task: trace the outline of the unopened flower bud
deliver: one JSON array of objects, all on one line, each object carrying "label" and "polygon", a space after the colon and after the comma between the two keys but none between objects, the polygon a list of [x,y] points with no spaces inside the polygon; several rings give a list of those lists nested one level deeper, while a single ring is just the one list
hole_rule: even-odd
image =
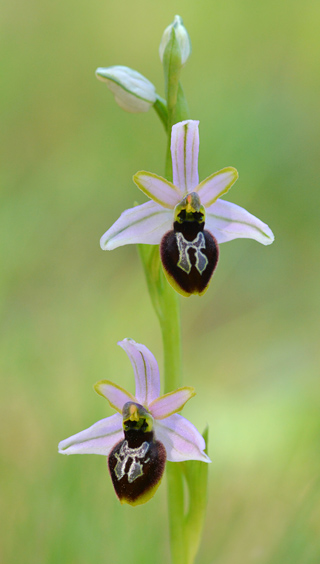
[{"label": "unopened flower bud", "polygon": [[112,91],[119,106],[126,111],[132,113],[136,113],[147,112],[156,100],[156,91],[155,87],[151,82],[138,72],[130,68],[123,66],[114,66],[106,68],[97,68],[96,75],[98,79],[107,84],[108,88]]},{"label": "unopened flower bud", "polygon": [[191,43],[190,38],[186,29],[183,24],[182,18],[178,15],[176,15],[173,21],[165,30],[162,37],[159,49],[159,54],[162,63],[163,61],[164,53],[167,46],[171,38],[172,29],[174,29],[175,34],[178,45],[180,50],[181,66],[185,64],[191,53]]}]

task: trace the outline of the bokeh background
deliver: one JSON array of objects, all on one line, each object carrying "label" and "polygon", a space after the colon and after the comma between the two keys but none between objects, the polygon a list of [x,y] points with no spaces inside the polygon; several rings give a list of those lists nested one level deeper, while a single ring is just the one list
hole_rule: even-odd
[{"label": "bokeh background", "polygon": [[162,343],[135,247],[124,247],[107,254],[99,249],[99,238],[125,208],[146,200],[130,180],[140,168],[164,174],[165,133],[154,111],[138,115],[125,114],[114,102],[112,94],[94,76],[95,67],[122,63],[144,73],[164,95],[158,47],[163,30],[178,12],[183,18],[192,40],[193,53],[181,76],[193,119],[200,119],[200,179],[227,165],[236,166],[241,177],[227,196],[269,224],[277,238],[270,248],[249,240],[239,240],[222,245],[220,263],[207,294],[202,298],[181,299],[183,332],[184,384],[196,385],[197,395],[183,411],[201,430],[209,423],[210,484],[207,517],[198,563],[207,564],[319,564],[320,556],[319,247],[319,30],[320,4],[315,0],[257,2],[253,0],[177,1],[128,1],[30,0],[26,3],[5,1],[1,10],[2,83],[0,92],[2,150],[0,226],[1,266],[1,489],[1,563],[144,564],[168,562],[169,554],[165,483],[149,504],[136,508],[120,506],[114,494],[103,456],[63,457],[57,454],[58,441],[113,413],[109,405],[91,389],[96,381],[106,377],[133,391],[133,374],[127,357],[115,343],[126,336],[148,345],[162,365]]}]

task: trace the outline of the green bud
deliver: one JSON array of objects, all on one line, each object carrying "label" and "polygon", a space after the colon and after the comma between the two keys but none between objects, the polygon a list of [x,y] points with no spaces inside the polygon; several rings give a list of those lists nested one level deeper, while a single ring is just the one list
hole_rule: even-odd
[{"label": "green bud", "polygon": [[186,29],[183,24],[182,18],[178,15],[176,15],[173,21],[165,30],[162,37],[159,49],[159,53],[162,64],[163,62],[164,54],[167,47],[171,39],[172,30],[174,30],[179,49],[181,65],[185,64],[191,53],[191,43],[190,38]]},{"label": "green bud", "polygon": [[151,82],[138,72],[130,68],[123,66],[114,66],[106,68],[97,68],[96,75],[99,80],[106,83],[109,89],[113,92],[116,101],[119,106],[126,111],[132,113],[136,113],[147,112],[151,106],[155,103],[157,97],[155,87]]}]

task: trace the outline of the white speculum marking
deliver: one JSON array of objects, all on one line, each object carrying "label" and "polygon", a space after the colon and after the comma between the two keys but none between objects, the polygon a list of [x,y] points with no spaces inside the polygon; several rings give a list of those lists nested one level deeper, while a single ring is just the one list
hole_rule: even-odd
[{"label": "white speculum marking", "polygon": [[178,247],[179,253],[179,260],[177,266],[188,274],[190,273],[192,267],[188,251],[194,248],[196,260],[195,267],[201,275],[208,265],[208,260],[206,256],[200,250],[206,248],[205,239],[203,233],[199,232],[196,238],[192,241],[187,241],[181,232],[176,232],[176,239]]},{"label": "white speculum marking", "polygon": [[[120,452],[115,454],[117,461],[114,471],[118,481],[127,473],[128,481],[130,484],[139,477],[143,475],[143,463],[142,464],[136,459],[143,459],[145,456],[149,448],[148,442],[143,442],[141,446],[137,448],[130,448],[126,439],[120,448]],[[126,467],[127,463],[130,458],[132,459],[128,472],[126,472]],[[149,457],[147,460],[143,461],[145,463],[149,461]]]}]

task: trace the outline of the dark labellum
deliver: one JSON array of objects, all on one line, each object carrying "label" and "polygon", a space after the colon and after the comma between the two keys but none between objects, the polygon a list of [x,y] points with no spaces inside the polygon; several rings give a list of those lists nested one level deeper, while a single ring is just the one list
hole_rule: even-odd
[{"label": "dark labellum", "polygon": [[146,502],[153,496],[158,486],[164,471],[166,459],[166,452],[162,443],[155,440],[153,431],[147,432],[139,430],[133,429],[124,432],[125,438],[116,445],[108,456],[108,464],[114,488],[118,497],[122,503],[127,503],[133,505],[138,505]]},{"label": "dark labellum", "polygon": [[162,239],[160,247],[160,253],[166,276],[171,285],[180,293],[185,296],[189,296],[192,294],[203,294],[207,288],[218,261],[219,253],[219,249],[217,241],[208,231],[204,229],[204,223],[199,223],[196,221],[187,221],[182,223],[174,222],[174,229],[166,233]]}]

